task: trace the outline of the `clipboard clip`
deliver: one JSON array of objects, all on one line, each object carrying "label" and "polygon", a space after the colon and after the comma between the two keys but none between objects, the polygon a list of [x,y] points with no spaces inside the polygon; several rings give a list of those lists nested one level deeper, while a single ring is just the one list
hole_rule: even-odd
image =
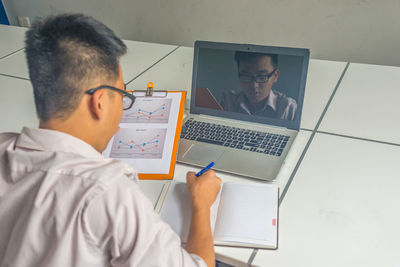
[{"label": "clipboard clip", "polygon": [[138,90],[128,91],[135,95],[137,97],[166,97],[168,93],[168,91],[166,90],[159,90],[155,91],[153,82],[148,82],[146,90]]},{"label": "clipboard clip", "polygon": [[146,92],[146,96],[153,96],[154,86],[153,82],[148,82]]}]

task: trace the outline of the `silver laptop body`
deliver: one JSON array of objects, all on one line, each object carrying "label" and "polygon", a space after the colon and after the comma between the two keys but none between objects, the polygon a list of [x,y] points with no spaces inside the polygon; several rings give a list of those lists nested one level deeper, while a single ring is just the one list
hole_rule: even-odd
[{"label": "silver laptop body", "polygon": [[[215,162],[214,170],[226,172],[258,179],[270,181],[275,179],[299,130],[309,58],[309,49],[208,42],[195,41],[190,113],[185,119],[178,150],[178,162],[203,167],[213,161]],[[265,99],[265,109],[253,115],[245,104],[251,102],[246,99],[254,97],[245,93],[248,84],[260,85],[264,79],[275,79],[272,87],[273,93],[267,97],[277,100],[269,106],[269,99]],[[261,63],[265,61],[267,67],[274,70],[269,73],[263,74]],[[273,74],[279,70],[279,76],[264,78],[269,75]],[[221,135],[228,138],[220,140]],[[293,106],[297,107],[293,113]],[[272,63],[274,57],[276,62]]]}]

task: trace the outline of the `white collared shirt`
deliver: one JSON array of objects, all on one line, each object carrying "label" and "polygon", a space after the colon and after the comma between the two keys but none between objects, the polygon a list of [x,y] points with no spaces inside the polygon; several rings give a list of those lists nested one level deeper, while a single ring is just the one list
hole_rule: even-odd
[{"label": "white collared shirt", "polygon": [[221,104],[225,111],[237,112],[251,115],[255,115],[265,117],[289,120],[294,120],[297,109],[297,105],[296,101],[292,98],[285,95],[277,91],[271,90],[266,102],[263,108],[253,113],[251,111],[246,97],[242,90],[239,92],[231,90],[223,93]]},{"label": "white collared shirt", "polygon": [[8,267],[39,266],[80,266],[84,267],[97,266],[205,266],[205,262],[198,256],[187,252],[182,248],[180,239],[171,229],[153,210],[152,204],[141,192],[137,183],[136,173],[129,165],[114,159],[106,159],[90,145],[79,139],[61,132],[49,130],[24,128],[21,134],[0,134],[0,266]]}]

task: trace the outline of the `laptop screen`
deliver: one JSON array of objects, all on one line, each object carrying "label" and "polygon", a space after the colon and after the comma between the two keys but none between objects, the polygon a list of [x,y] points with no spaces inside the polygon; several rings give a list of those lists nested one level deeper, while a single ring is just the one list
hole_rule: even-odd
[{"label": "laptop screen", "polygon": [[191,112],[194,113],[262,123],[299,130],[309,57],[308,49],[221,43],[196,41],[195,47],[192,87]]}]

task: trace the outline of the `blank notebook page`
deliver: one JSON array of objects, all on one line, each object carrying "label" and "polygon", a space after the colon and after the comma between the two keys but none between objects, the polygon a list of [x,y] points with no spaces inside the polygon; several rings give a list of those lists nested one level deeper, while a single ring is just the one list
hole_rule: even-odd
[{"label": "blank notebook page", "polygon": [[220,202],[218,212],[217,220],[214,233],[214,239],[218,242],[225,242],[254,243],[258,244],[276,246],[277,240],[277,230],[276,221],[278,202],[278,189],[273,186],[253,183],[251,184],[245,184],[225,183],[222,189]]}]

